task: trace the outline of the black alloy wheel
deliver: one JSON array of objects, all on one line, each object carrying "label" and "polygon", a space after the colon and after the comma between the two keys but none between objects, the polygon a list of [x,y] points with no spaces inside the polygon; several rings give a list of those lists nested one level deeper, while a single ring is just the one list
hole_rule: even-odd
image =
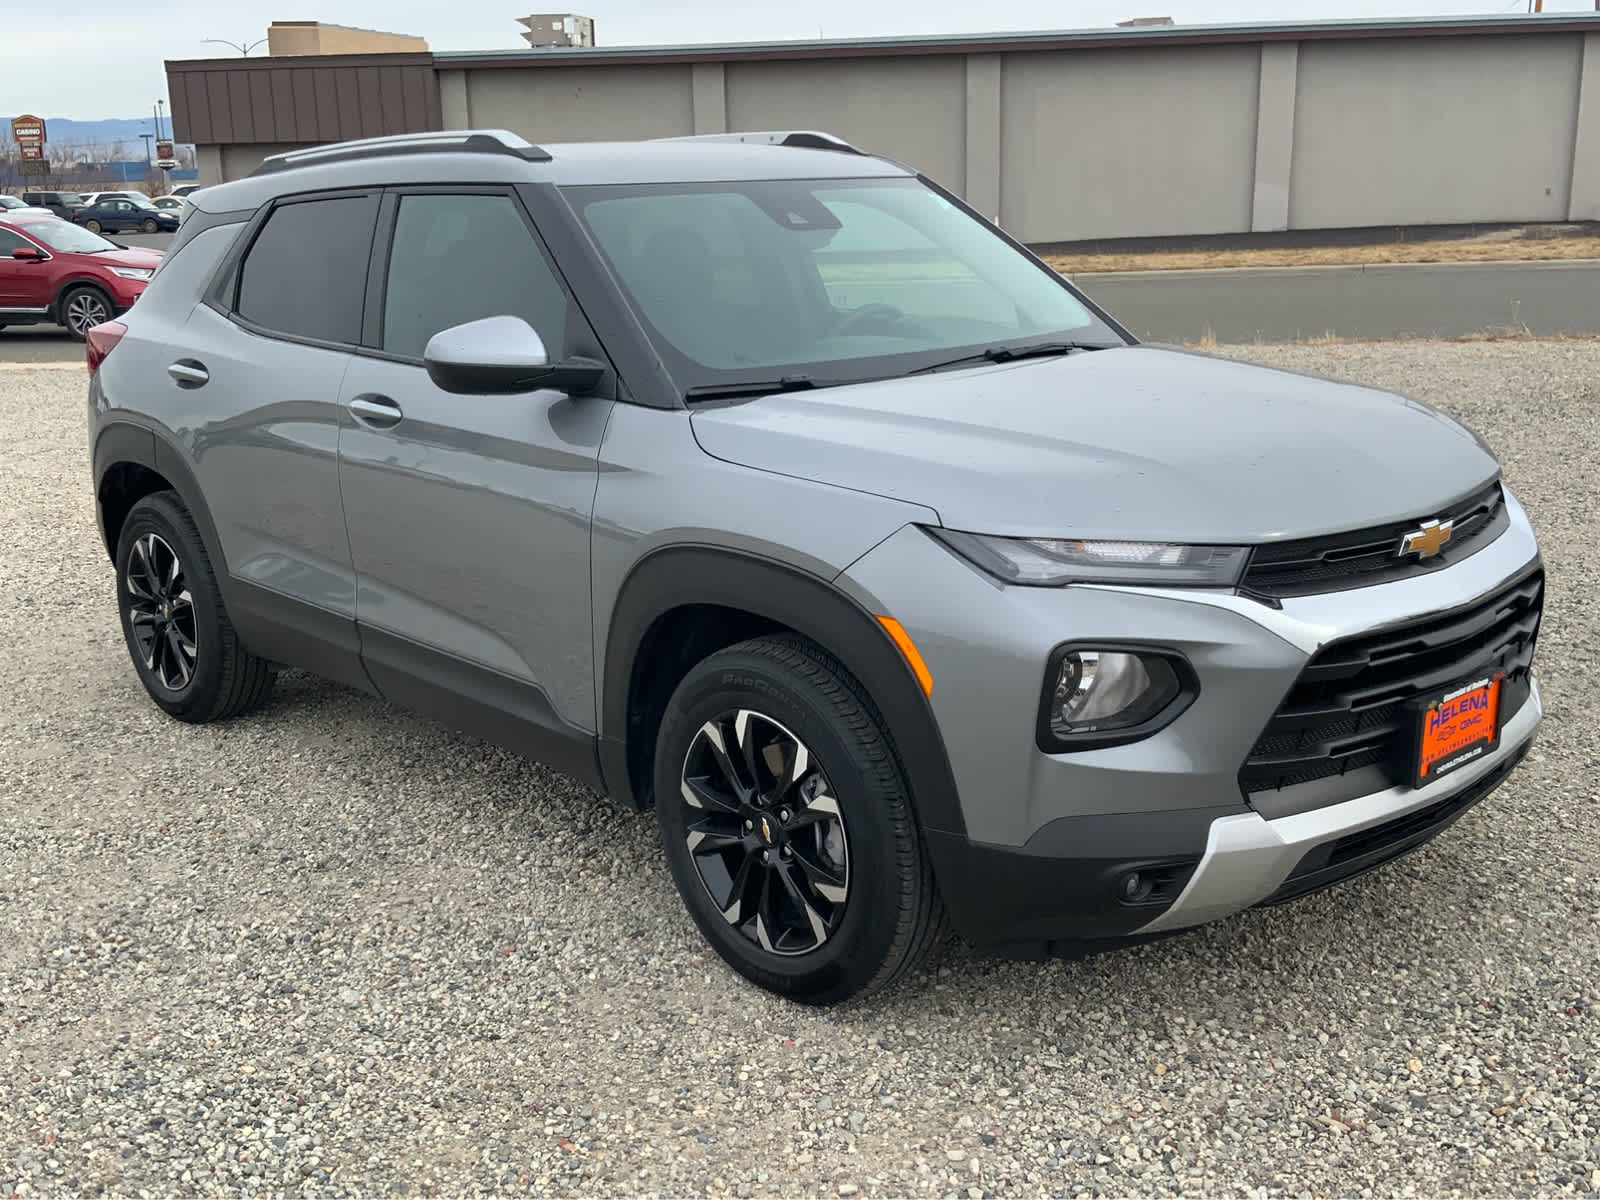
[{"label": "black alloy wheel", "polygon": [[703,937],[732,968],[761,987],[806,1004],[835,1004],[882,989],[911,972],[944,937],[947,924],[901,765],[876,706],[862,684],[828,651],[796,633],[773,633],[719,650],[689,668],[667,704],[654,743],[653,795],[665,853],[678,891]]},{"label": "black alloy wheel", "polygon": [[747,708],[723,713],[701,725],[685,757],[679,791],[685,843],[702,884],[729,926],[770,954],[801,955],[820,948],[837,929],[849,896],[850,864],[848,836],[836,796],[814,755],[799,738],[776,720]]},{"label": "black alloy wheel", "polygon": [[179,556],[161,536],[151,531],[138,537],[133,543],[124,580],[127,597],[127,618],[134,649],[148,672],[167,690],[180,694],[194,677],[199,648],[194,602]]},{"label": "black alloy wheel", "polygon": [[126,644],[137,673],[150,698],[168,714],[193,724],[235,716],[258,706],[270,693],[276,674],[275,665],[250,653],[232,626],[204,544],[192,515],[174,492],[164,490],[139,499],[130,510],[117,535],[117,602]]}]

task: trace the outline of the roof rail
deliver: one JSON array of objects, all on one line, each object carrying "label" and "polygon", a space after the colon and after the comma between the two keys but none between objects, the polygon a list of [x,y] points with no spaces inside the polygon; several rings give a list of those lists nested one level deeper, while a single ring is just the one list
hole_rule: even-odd
[{"label": "roof rail", "polygon": [[799,130],[781,130],[777,131],[757,131],[693,135],[653,139],[657,141],[690,142],[724,142],[773,145],[800,148],[807,148],[863,155],[865,152],[840,138],[824,132]]},{"label": "roof rail", "polygon": [[297,167],[403,154],[450,152],[485,153],[508,155],[535,162],[552,161],[552,155],[547,151],[506,130],[466,130],[417,133],[348,141],[290,151],[267,157],[251,175],[262,175]]}]

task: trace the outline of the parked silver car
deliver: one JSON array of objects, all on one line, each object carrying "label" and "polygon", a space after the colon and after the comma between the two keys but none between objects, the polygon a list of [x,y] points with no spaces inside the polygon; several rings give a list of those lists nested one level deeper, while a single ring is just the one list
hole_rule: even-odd
[{"label": "parked silver car", "polygon": [[1304,894],[1382,863],[1432,837],[1502,782],[1527,750],[1542,711],[1531,667],[1544,590],[1536,537],[1485,444],[1437,411],[1387,393],[1143,345],[1045,265],[927,178],[822,134],[790,132],[542,148],[493,130],[320,147],[269,158],[251,178],[204,189],[139,305],[89,336],[94,485],[133,666],[157,705],[188,722],[236,716],[263,701],[279,663],[313,670],[534,756],[659,819],[665,853],[688,910],[719,955],[762,987],[819,1004],[882,987],[912,966],[945,928],[1004,953],[1062,952],[1161,933]]}]

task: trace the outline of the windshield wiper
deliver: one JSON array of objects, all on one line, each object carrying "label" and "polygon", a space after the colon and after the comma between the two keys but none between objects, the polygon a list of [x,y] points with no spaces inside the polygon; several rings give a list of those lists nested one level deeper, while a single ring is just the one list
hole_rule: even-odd
[{"label": "windshield wiper", "polygon": [[698,385],[688,388],[684,394],[685,401],[710,400],[728,398],[750,397],[833,386],[832,382],[818,382],[805,375],[794,375],[771,380],[760,380],[734,383]]},{"label": "windshield wiper", "polygon": [[1004,363],[1030,358],[1056,356],[1081,351],[1108,349],[1120,343],[1098,343],[1064,341],[1011,346],[994,346],[977,353],[962,356],[915,369],[907,374],[923,374],[956,367],[986,363]]}]

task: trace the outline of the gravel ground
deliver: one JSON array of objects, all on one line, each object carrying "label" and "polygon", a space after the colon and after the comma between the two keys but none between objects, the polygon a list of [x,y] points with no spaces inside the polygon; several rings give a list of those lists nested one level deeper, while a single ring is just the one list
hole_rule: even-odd
[{"label": "gravel ground", "polygon": [[621,816],[568,780],[306,675],[286,675],[269,710],[233,724],[190,729],[147,703],[126,660],[111,602],[111,574],[92,529],[78,372],[0,371],[6,470],[0,478],[0,629],[12,668],[0,709],[0,1194],[452,1195],[470,1193],[988,1196],[992,1194],[1593,1195],[1600,1190],[1600,935],[1597,931],[1600,727],[1580,698],[1596,687],[1594,510],[1600,342],[1250,347],[1239,355],[1407,390],[1461,416],[1493,441],[1544,536],[1552,577],[1541,664],[1550,718],[1533,757],[1495,797],[1426,849],[1374,875],[1283,909],[1248,913],[1188,936],[1075,963],[1010,964],[952,949],[938,967],[889,995],[839,1012],[806,1011],[744,985],[704,949],[669,884],[650,820]]}]

